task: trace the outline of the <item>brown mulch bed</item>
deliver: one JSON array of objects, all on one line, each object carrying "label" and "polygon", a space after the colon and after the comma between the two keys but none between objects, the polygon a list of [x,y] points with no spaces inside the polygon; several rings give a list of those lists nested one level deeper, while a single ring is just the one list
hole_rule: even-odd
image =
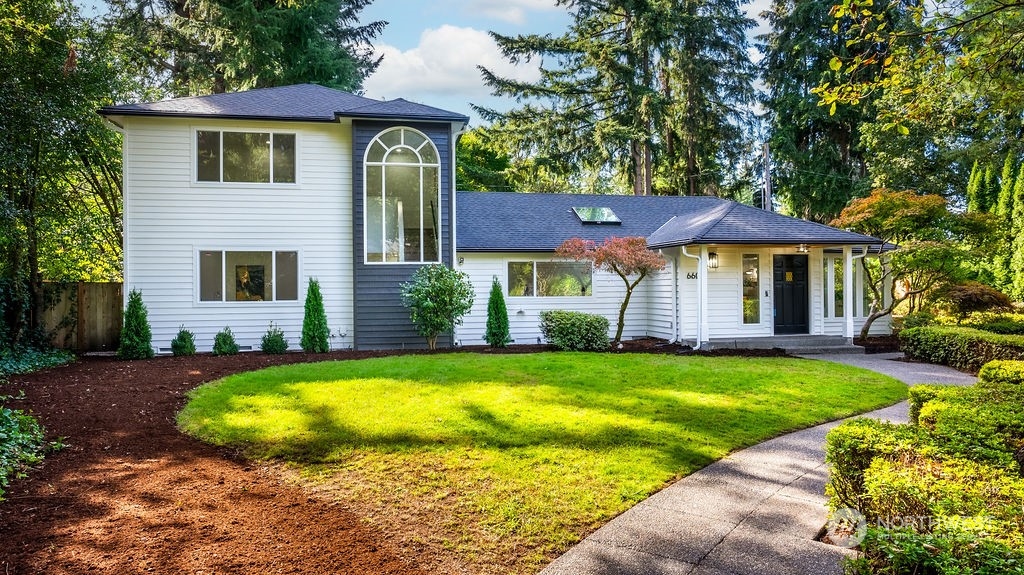
[{"label": "brown mulch bed", "polygon": [[107,358],[84,358],[71,365],[15,378],[0,387],[0,395],[25,390],[26,400],[13,402],[11,407],[29,410],[37,415],[51,437],[64,437],[67,447],[47,458],[27,479],[13,482],[0,509],[0,574],[157,573],[221,574],[226,573],[371,573],[404,574],[447,572],[425,549],[410,548],[374,529],[341,505],[313,497],[299,488],[284,484],[277,473],[181,434],[175,427],[175,415],[185,402],[184,393],[201,383],[235,373],[277,364],[383,355],[379,353],[340,352],[312,357],[302,354],[271,356],[253,353],[227,357],[200,355],[188,358],[163,357],[141,362],[125,362]]},{"label": "brown mulch bed", "polygon": [[[356,510],[286,482],[279,469],[245,460],[232,451],[208,445],[179,433],[174,418],[185,402],[185,392],[203,383],[236,373],[274,365],[333,359],[354,359],[390,355],[386,352],[342,352],[312,356],[300,352],[276,356],[253,353],[226,356],[161,357],[139,362],[87,357],[67,366],[16,377],[0,387],[0,395],[25,393],[25,399],[11,402],[11,407],[30,411],[40,419],[51,439],[63,437],[66,447],[50,456],[25,479],[12,482],[0,510],[0,575],[103,573],[107,574],[170,573],[210,574],[233,573],[332,573],[416,574],[465,572],[467,568],[411,539],[385,532]],[[628,341],[621,352],[707,354],[657,340]],[[486,353],[517,353],[547,350],[548,346],[515,346],[507,350],[469,349]],[[782,355],[780,350],[724,350],[710,355]]]}]

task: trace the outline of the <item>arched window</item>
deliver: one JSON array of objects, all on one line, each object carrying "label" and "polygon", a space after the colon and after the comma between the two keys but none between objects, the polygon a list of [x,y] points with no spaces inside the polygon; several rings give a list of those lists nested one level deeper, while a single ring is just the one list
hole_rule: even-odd
[{"label": "arched window", "polygon": [[438,152],[430,139],[420,132],[410,128],[398,127],[381,131],[367,147],[364,160],[364,209],[365,263],[402,263],[439,262],[440,226],[440,185]]}]

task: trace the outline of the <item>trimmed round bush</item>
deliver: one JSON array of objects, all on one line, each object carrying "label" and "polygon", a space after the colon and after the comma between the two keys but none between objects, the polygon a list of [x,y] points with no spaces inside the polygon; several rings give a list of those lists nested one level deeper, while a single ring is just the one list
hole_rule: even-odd
[{"label": "trimmed round bush", "polygon": [[541,321],[540,328],[547,341],[558,349],[568,351],[606,351],[609,346],[609,338],[608,334],[609,322],[607,318],[598,315],[572,311],[548,310],[540,314]]},{"label": "trimmed round bush", "polygon": [[1004,360],[995,360],[987,363],[981,368],[978,374],[978,387],[990,387],[1002,385],[1008,385],[1021,386],[1024,382],[1024,361]]}]

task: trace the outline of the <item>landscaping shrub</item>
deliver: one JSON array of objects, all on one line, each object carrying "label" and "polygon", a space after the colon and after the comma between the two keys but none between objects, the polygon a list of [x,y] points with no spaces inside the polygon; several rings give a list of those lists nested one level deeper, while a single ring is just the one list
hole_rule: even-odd
[{"label": "landscaping shrub", "polygon": [[401,285],[402,304],[410,310],[410,317],[419,334],[426,338],[429,349],[435,349],[438,334],[452,332],[456,325],[462,324],[462,317],[471,310],[474,298],[474,291],[468,275],[441,264],[432,264],[418,268],[410,281]]},{"label": "landscaping shrub", "polygon": [[501,285],[496,276],[493,280],[488,302],[486,328],[484,339],[491,347],[500,348],[506,347],[511,341],[508,314]]},{"label": "landscaping shrub", "polygon": [[901,329],[908,329],[925,326],[934,325],[936,321],[936,316],[930,312],[922,311],[910,313],[903,317]]},{"label": "landscaping shrub", "polygon": [[117,354],[118,358],[127,360],[151,358],[154,354],[152,346],[152,336],[146,308],[142,300],[141,292],[133,289],[130,293],[124,317]]},{"label": "landscaping shrub", "polygon": [[1024,336],[996,334],[972,328],[962,327],[932,326],[902,330],[899,335],[901,348],[908,357],[933,363],[948,365],[957,369],[976,372],[986,363],[993,360],[1024,360]]},{"label": "landscaping shrub", "polygon": [[188,330],[182,325],[175,337],[171,342],[171,349],[174,356],[190,356],[195,355],[196,351],[195,338],[194,333]]},{"label": "landscaping shrub", "polygon": [[910,391],[912,425],[895,425],[860,419],[844,423],[827,434],[826,459],[833,465],[826,490],[833,508],[850,507],[860,510],[869,521],[867,535],[860,545],[862,556],[848,564],[847,573],[875,574],[932,573],[939,574],[1024,573],[1024,394],[1019,363],[995,361],[982,369],[986,385],[970,387],[915,386]]},{"label": "landscaping shrub", "polygon": [[987,363],[979,370],[977,387],[988,387],[1008,385],[1017,386],[1024,384],[1024,361],[1002,360],[995,360]]},{"label": "landscaping shrub", "polygon": [[4,404],[10,397],[0,395],[0,501],[3,501],[3,496],[11,478],[22,478],[26,468],[41,461],[46,445],[43,430],[35,419],[19,410],[10,409]]},{"label": "landscaping shrub", "polygon": [[936,323],[947,325],[959,325],[1005,335],[1024,335],[1024,314],[1016,313],[988,312],[974,312],[961,321],[952,316],[941,316],[936,319]]},{"label": "landscaping shrub", "polygon": [[330,332],[318,280],[310,278],[308,283],[300,343],[300,347],[306,352],[317,353],[325,353],[330,351],[329,339]]},{"label": "landscaping shrub", "polygon": [[857,418],[833,428],[826,436],[826,461],[831,465],[831,472],[825,493],[830,496],[830,504],[833,509],[845,507],[862,509],[861,500],[864,493],[864,474],[876,457],[896,458],[904,454],[912,453],[921,442],[920,434],[917,428],[892,424],[868,418]]},{"label": "landscaping shrub", "polygon": [[940,290],[935,299],[944,308],[961,323],[970,313],[994,310],[1008,310],[1012,308],[1012,302],[1009,297],[996,289],[978,282],[970,281],[960,284],[948,285]]},{"label": "landscaping shrub", "polygon": [[267,354],[282,354],[286,352],[288,348],[288,343],[281,329],[270,322],[267,332],[262,336],[261,343],[261,351]]},{"label": "landscaping shrub", "polygon": [[609,339],[608,335],[609,323],[608,319],[602,316],[579,312],[555,310],[548,310],[540,314],[540,328],[546,340],[559,350],[574,351],[606,351],[609,346]]},{"label": "landscaping shrub", "polygon": [[229,327],[226,327],[215,335],[212,352],[214,356],[233,355],[239,353],[239,347],[236,341],[233,333]]}]

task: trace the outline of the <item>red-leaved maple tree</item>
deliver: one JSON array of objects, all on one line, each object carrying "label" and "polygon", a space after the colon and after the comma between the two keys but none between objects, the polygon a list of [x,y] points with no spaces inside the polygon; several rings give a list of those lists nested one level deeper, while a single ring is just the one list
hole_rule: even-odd
[{"label": "red-leaved maple tree", "polygon": [[645,237],[612,237],[607,239],[600,245],[591,240],[585,240],[577,237],[566,240],[556,251],[557,255],[571,258],[577,261],[590,261],[598,269],[615,273],[625,282],[626,293],[619,311],[617,329],[614,339],[615,343],[620,343],[624,326],[625,314],[634,289],[650,273],[663,269],[667,263],[659,252],[648,249]]}]

